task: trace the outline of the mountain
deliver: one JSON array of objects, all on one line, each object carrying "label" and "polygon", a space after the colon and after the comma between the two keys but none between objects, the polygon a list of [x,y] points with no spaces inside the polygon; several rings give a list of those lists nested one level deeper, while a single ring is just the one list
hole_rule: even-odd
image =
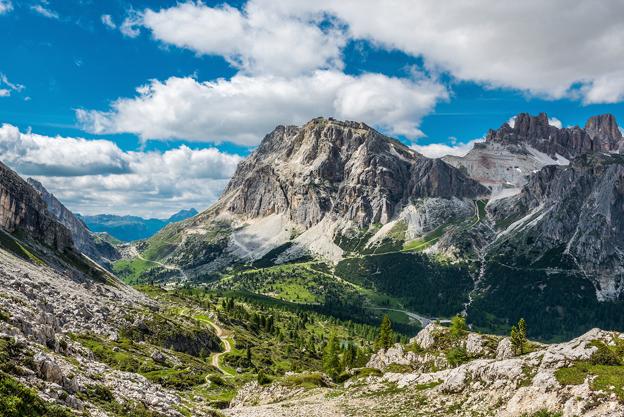
[{"label": "mountain", "polygon": [[47,207],[48,212],[70,231],[73,242],[76,248],[104,267],[109,268],[112,261],[119,259],[120,255],[116,248],[108,242],[88,230],[86,225],[80,220],[57,199],[53,194],[49,193],[41,183],[29,177],[27,181],[41,196]]},{"label": "mountain", "polygon": [[412,240],[441,226],[447,221],[471,218],[475,212],[474,200],[489,193],[488,189],[441,160],[426,158],[396,140],[383,135],[362,123],[317,118],[301,127],[279,126],[264,138],[261,144],[238,168],[220,199],[208,210],[190,219],[167,227],[140,249],[149,260],[163,259],[185,271],[187,277],[209,277],[232,264],[255,262],[265,257],[280,259],[277,263],[317,256],[335,263],[346,257],[355,243],[362,240],[362,249],[373,250],[393,234],[401,234]]},{"label": "mountain", "polygon": [[[465,313],[474,325],[487,330],[505,329],[521,316],[535,321],[534,335],[547,339],[578,335],[596,325],[624,329],[621,282],[624,233],[619,224],[621,210],[620,171],[624,164],[617,152],[624,141],[613,115],[593,116],[584,127],[559,128],[550,124],[546,113],[533,116],[522,113],[493,131],[465,157],[430,159],[361,123],[317,118],[300,127],[279,125],[239,167],[218,202],[194,218],[170,225],[136,249],[147,262],[125,262],[116,271],[135,280],[210,282],[218,288],[275,294],[275,282],[315,289],[312,298],[336,314],[336,304],[345,315],[346,305],[379,308],[378,294],[407,310],[436,317]],[[329,274],[342,290],[333,293],[333,286],[318,278],[318,270]],[[282,297],[291,297],[285,289],[277,292]]]},{"label": "mountain", "polygon": [[193,209],[181,210],[167,219],[156,219],[152,218],[148,219],[136,216],[121,216],[104,214],[96,215],[78,215],[79,219],[86,224],[89,230],[98,233],[106,233],[122,241],[131,241],[145,239],[150,237],[156,233],[169,223],[177,222],[197,215],[197,210]]}]

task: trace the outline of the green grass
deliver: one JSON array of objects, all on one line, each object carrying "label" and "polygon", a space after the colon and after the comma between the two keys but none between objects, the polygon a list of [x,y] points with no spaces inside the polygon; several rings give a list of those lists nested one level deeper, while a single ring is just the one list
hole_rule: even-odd
[{"label": "green grass", "polygon": [[435,244],[446,231],[448,227],[455,223],[450,222],[442,225],[420,238],[414,240],[408,241],[404,243],[402,251],[406,252],[413,251],[421,251],[426,249]]},{"label": "green grass", "polygon": [[43,400],[31,389],[21,384],[14,378],[4,372],[0,372],[0,415],[4,417],[71,417],[75,415],[67,409],[60,406],[51,404]]},{"label": "green grass", "polygon": [[138,258],[131,259],[124,259],[116,261],[113,265],[113,272],[123,279],[126,283],[136,283],[141,282],[141,278],[143,274],[156,265],[152,262]]},{"label": "green grass", "polygon": [[476,202],[480,220],[482,223],[486,217],[487,213],[485,208],[488,202],[488,200],[477,200]]},{"label": "green grass", "polygon": [[23,245],[19,241],[9,234],[5,232],[0,230],[0,246],[6,249],[12,253],[22,258],[30,261],[38,265],[43,265],[44,262]]},{"label": "green grass", "polygon": [[285,376],[280,382],[283,385],[291,387],[302,387],[308,389],[320,387],[328,387],[325,377],[321,373],[317,372],[313,372],[311,373],[304,373]]},{"label": "green grass", "polygon": [[588,376],[596,376],[589,384],[593,390],[601,390],[615,393],[620,400],[624,402],[624,366],[593,365],[589,362],[584,361],[580,361],[574,363],[571,367],[558,369],[555,373],[556,380],[563,385],[578,385],[583,383]]}]

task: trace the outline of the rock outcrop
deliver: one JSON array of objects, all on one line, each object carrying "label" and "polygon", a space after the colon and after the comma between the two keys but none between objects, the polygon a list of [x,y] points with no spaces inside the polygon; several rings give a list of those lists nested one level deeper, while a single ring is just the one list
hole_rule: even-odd
[{"label": "rock outcrop", "polygon": [[[622,216],[624,209],[624,155],[595,153],[583,155],[572,162],[569,167],[547,166],[533,176],[519,194],[510,198],[496,201],[488,208],[494,220],[500,224],[513,221],[497,244],[504,245],[503,252],[509,251],[510,260],[521,258],[536,263],[545,255],[560,247],[564,255],[571,256],[574,262],[595,285],[598,295],[603,299],[616,299],[622,293],[624,282],[624,220]],[[497,250],[501,250],[502,246],[497,246]]]},{"label": "rock outcrop", "polygon": [[572,159],[579,155],[601,149],[600,144],[592,138],[588,132],[576,126],[569,128],[559,128],[549,124],[548,116],[544,113],[534,116],[525,113],[521,113],[516,116],[512,128],[508,123],[504,123],[499,129],[489,131],[486,137],[486,142],[493,142],[508,145],[514,145],[525,144],[552,157],[560,155],[568,159]]},{"label": "rock outcrop", "polygon": [[0,228],[10,233],[21,233],[35,241],[42,243],[55,250],[62,251],[74,248],[70,232],[64,226],[57,222],[47,209],[42,197],[23,179],[4,164],[0,163]]},{"label": "rock outcrop", "polygon": [[585,130],[590,136],[599,146],[601,150],[609,152],[614,151],[620,151],[624,145],[622,134],[614,116],[610,114],[602,114],[604,115],[593,116],[588,120],[584,128]]},{"label": "rock outcrop", "polygon": [[[512,417],[539,415],[560,415],[564,417],[590,416],[595,417],[624,416],[624,408],[616,393],[622,381],[596,387],[595,376],[588,375],[581,380],[570,382],[561,377],[561,370],[589,360],[597,349],[596,343],[614,344],[614,339],[622,343],[622,334],[594,329],[579,337],[566,343],[538,346],[535,351],[519,356],[502,355],[496,358],[474,359],[450,369],[407,372],[387,372],[379,376],[371,375],[348,381],[339,391],[334,392],[332,388],[317,389],[306,392],[281,393],[272,403],[256,401],[262,392],[271,392],[271,388],[250,384],[243,394],[235,398],[236,408],[224,410],[226,415],[235,417],[259,416],[268,417],[287,416],[341,416],[345,415],[372,416],[387,415],[463,417],[477,415],[483,416]],[[471,338],[487,338],[487,335],[476,335]],[[504,338],[501,344],[506,344],[509,340]]]}]

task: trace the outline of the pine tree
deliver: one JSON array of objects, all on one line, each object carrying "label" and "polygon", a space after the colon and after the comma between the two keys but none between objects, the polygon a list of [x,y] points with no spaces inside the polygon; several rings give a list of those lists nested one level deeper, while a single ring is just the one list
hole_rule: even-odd
[{"label": "pine tree", "polygon": [[375,350],[387,349],[391,347],[393,343],[394,337],[392,329],[392,325],[391,321],[387,315],[384,315],[380,327],[379,334],[375,342]]},{"label": "pine tree", "polygon": [[323,357],[323,367],[325,371],[330,377],[335,378],[340,371],[339,349],[339,345],[337,340],[333,332],[330,336],[326,346],[325,347]]},{"label": "pine tree", "polygon": [[343,354],[342,359],[342,369],[349,369],[354,367],[357,355],[357,346],[353,343],[349,343],[346,348]]},{"label": "pine tree", "polygon": [[468,329],[465,318],[461,316],[457,315],[451,319],[450,333],[454,338],[458,338],[462,336]]},{"label": "pine tree", "polygon": [[519,355],[523,354],[525,352],[525,348],[527,341],[527,332],[525,319],[521,318],[517,325],[512,326],[510,335],[510,339],[514,352],[514,354]]}]

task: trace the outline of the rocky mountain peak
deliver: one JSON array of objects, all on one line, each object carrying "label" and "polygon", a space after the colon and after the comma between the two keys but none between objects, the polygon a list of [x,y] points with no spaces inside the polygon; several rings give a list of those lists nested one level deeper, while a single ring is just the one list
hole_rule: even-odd
[{"label": "rocky mountain peak", "polygon": [[554,158],[558,155],[571,159],[584,153],[599,150],[601,145],[591,137],[588,132],[576,126],[568,128],[559,128],[550,124],[547,114],[543,113],[533,116],[527,113],[521,113],[516,116],[512,127],[506,122],[498,130],[489,130],[485,141],[504,145],[529,146]]},{"label": "rocky mountain peak", "polygon": [[593,139],[599,143],[602,150],[609,151],[619,150],[622,145],[622,133],[619,128],[615,117],[611,114],[604,114],[590,117],[586,123],[584,129]]},{"label": "rocky mountain peak", "polygon": [[279,126],[265,138],[259,147],[251,156],[241,163],[217,206],[222,210],[250,217],[261,217],[276,213],[285,214],[295,223],[308,227],[318,223],[327,213],[356,222],[362,226],[377,222],[385,223],[402,207],[414,199],[428,197],[472,197],[488,193],[486,189],[443,161],[428,159],[396,140],[382,134],[363,123],[321,118],[315,118],[301,127]]}]

